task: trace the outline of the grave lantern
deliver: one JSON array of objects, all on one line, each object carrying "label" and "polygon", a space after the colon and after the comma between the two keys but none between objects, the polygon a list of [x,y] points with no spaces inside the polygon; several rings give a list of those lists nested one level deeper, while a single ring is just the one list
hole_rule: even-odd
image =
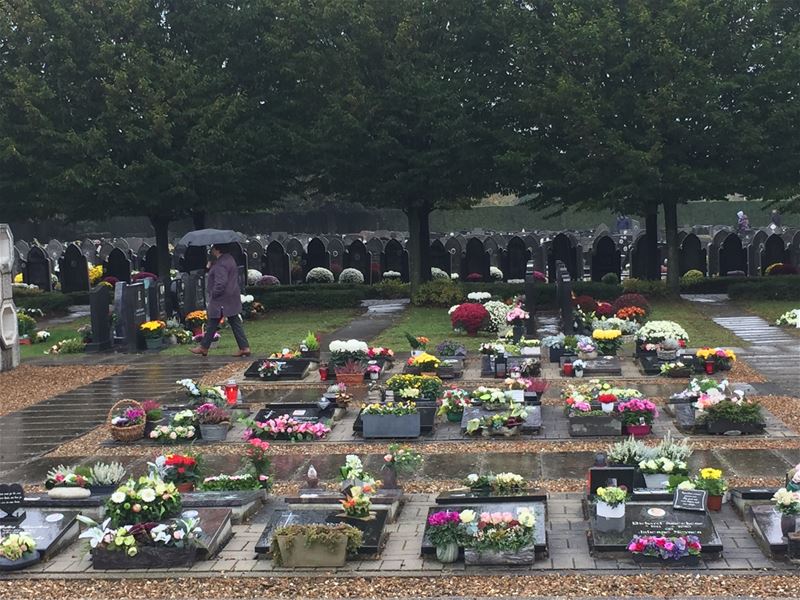
[{"label": "grave lantern", "polygon": [[505,353],[495,356],[494,365],[494,378],[505,378],[507,374],[508,370],[508,362]]}]

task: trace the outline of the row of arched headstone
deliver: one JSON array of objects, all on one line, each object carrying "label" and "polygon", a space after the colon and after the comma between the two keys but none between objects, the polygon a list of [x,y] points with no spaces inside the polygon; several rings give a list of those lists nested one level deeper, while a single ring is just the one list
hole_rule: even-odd
[{"label": "row of arched headstone", "polygon": [[[499,267],[505,280],[523,280],[527,262],[532,260],[535,268],[554,282],[556,262],[563,262],[573,281],[587,279],[598,281],[608,273],[644,279],[647,265],[647,234],[641,230],[635,237],[609,233],[606,228],[598,228],[591,237],[570,232],[485,236],[454,235],[432,239],[430,246],[431,266],[464,280],[487,281],[491,279],[491,267]],[[373,237],[366,240],[351,236],[285,237],[281,240],[274,237],[265,245],[260,238],[230,245],[237,264],[277,278],[283,284],[302,283],[311,269],[322,266],[337,275],[347,268],[359,270],[368,284],[381,281],[388,272],[398,273],[404,282],[409,278],[409,255],[403,240]],[[55,273],[64,292],[89,290],[88,264],[103,264],[105,275],[130,283],[133,270],[144,271],[159,275],[157,248],[146,241],[134,238],[95,242],[90,240],[65,244],[53,239],[44,246],[18,241],[15,247],[15,267],[25,281],[46,290],[52,289]],[[697,270],[706,275],[741,274],[755,276],[762,274],[769,265],[780,262],[800,265],[800,232],[779,233],[768,230],[755,230],[741,234],[722,228],[712,234],[681,231],[679,237],[679,272]],[[171,264],[181,272],[203,271],[208,260],[207,248],[190,247],[171,254]],[[666,254],[664,246],[660,241],[658,261],[663,264]],[[130,247],[130,241],[140,242],[135,251]]]}]

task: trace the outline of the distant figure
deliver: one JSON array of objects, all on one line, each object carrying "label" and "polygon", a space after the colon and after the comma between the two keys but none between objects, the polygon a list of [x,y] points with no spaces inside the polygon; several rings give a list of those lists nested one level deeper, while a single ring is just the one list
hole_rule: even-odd
[{"label": "distant figure", "polygon": [[781,216],[777,209],[772,209],[770,219],[770,224],[776,228],[780,228],[782,223]]},{"label": "distant figure", "polygon": [[738,221],[737,222],[737,232],[742,233],[750,228],[749,220],[746,214],[742,211],[738,211],[737,214]]},{"label": "distant figure", "polygon": [[619,214],[617,218],[616,225],[617,232],[620,232],[631,229],[631,221],[627,216],[623,214]]},{"label": "distant figure", "polygon": [[207,309],[207,321],[204,335],[198,346],[189,350],[195,354],[206,356],[222,318],[226,318],[239,348],[234,357],[250,356],[251,352],[247,338],[245,334],[241,314],[242,310],[241,299],[238,277],[238,268],[235,260],[228,251],[228,246],[214,245],[211,249],[211,253],[215,260],[208,266],[207,285],[210,296]]}]

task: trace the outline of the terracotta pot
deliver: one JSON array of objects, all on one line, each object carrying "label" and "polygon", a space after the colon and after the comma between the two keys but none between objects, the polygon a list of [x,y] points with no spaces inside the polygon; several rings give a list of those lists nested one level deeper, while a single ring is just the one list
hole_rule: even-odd
[{"label": "terracotta pot", "polygon": [[713,511],[718,512],[721,510],[723,496],[719,495],[707,495],[707,507],[709,511]]},{"label": "terracotta pot", "polygon": [[355,386],[364,384],[364,373],[337,373],[336,378],[337,382],[342,383],[348,386]]},{"label": "terracotta pot", "polygon": [[186,482],[177,484],[176,485],[176,489],[181,493],[186,493],[194,491],[194,482]]}]

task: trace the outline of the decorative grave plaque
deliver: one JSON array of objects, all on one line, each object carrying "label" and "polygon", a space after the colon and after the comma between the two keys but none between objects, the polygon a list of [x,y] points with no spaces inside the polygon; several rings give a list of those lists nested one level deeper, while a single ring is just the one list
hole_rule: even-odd
[{"label": "decorative grave plaque", "polygon": [[704,490],[692,490],[676,489],[673,504],[673,508],[684,511],[705,512],[708,492]]}]

